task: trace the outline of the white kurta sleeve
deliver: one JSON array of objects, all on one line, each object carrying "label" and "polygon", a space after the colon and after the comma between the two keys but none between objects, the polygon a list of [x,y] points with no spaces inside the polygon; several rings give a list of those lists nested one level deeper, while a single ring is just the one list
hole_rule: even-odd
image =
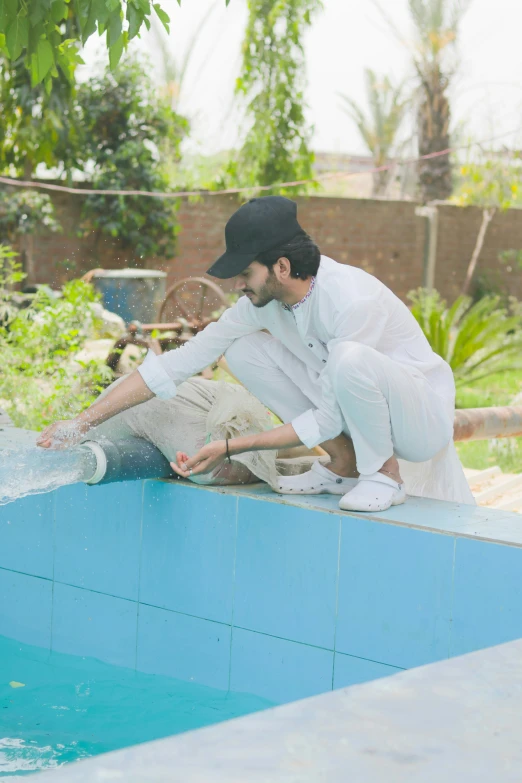
[{"label": "white kurta sleeve", "polygon": [[175,396],[177,385],[199,372],[219,358],[236,339],[255,332],[262,328],[256,315],[255,307],[243,296],[233,307],[226,311],[217,322],[209,324],[205,329],[181,347],[157,356],[150,352],[145,361],[138,369],[146,385],[157,396],[165,400]]},{"label": "white kurta sleeve", "polygon": [[[333,330],[334,336],[328,343],[329,354],[336,345],[346,342],[356,342],[375,348],[377,347],[386,327],[387,309],[379,297],[361,299],[349,308],[338,308],[334,316]],[[318,408],[309,410],[292,421],[292,425],[301,442],[309,448],[316,446],[339,435],[343,431],[344,420],[335,394],[328,365],[321,375],[322,397]]]}]

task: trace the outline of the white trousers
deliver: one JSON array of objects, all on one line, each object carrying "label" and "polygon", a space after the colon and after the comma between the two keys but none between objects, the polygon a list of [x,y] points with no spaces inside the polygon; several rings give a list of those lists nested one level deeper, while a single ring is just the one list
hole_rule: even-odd
[{"label": "white trousers", "polygon": [[[352,438],[359,472],[363,474],[373,474],[393,455],[424,468],[411,473],[410,481],[404,476],[408,493],[474,503],[453,445],[453,404],[433,390],[423,375],[415,369],[398,363],[367,346],[357,343],[345,343],[336,346],[329,356],[328,371],[344,421],[344,432]],[[225,353],[231,371],[258,399],[286,423],[319,404],[322,395],[319,375],[291,353],[280,341],[265,333],[258,332],[235,341]]]}]

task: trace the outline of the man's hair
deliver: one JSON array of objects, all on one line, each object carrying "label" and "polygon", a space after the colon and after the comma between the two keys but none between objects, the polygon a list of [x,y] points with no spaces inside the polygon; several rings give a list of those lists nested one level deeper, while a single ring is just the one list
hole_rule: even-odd
[{"label": "man's hair", "polygon": [[319,267],[321,254],[318,247],[307,233],[303,231],[297,234],[290,240],[268,251],[263,252],[257,255],[255,260],[259,263],[265,265],[272,271],[273,267],[280,258],[284,257],[289,260],[291,268],[291,277],[302,279],[306,279],[317,274]]}]

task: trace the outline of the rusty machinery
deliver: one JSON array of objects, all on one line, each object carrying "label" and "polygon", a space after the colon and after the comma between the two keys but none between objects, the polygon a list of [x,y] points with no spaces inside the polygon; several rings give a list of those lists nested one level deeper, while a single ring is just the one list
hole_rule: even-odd
[{"label": "rusty machinery", "polygon": [[114,345],[105,363],[116,373],[118,364],[123,351],[128,344],[150,349],[157,354],[182,345],[212,322],[217,320],[223,311],[231,305],[227,296],[217,284],[203,277],[189,277],[178,281],[169,288],[159,309],[157,322],[145,324],[137,322],[133,322],[127,326],[127,332]]}]

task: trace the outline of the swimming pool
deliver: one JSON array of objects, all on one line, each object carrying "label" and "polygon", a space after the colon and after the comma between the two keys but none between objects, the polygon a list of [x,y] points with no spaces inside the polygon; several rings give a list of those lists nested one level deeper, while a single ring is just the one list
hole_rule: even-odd
[{"label": "swimming pool", "polygon": [[92,659],[49,652],[0,636],[0,778],[8,778],[59,766],[65,763],[212,724],[267,708],[271,703],[256,696],[227,692],[162,676],[145,674]]},{"label": "swimming pool", "polygon": [[[108,715],[118,713],[117,692],[122,694],[126,715],[146,712],[151,693],[168,722],[159,731],[177,732],[173,705],[154,689],[156,683],[169,682],[181,700],[187,687],[187,712],[195,716],[200,707],[220,722],[231,715],[205,703],[200,687],[223,705],[247,712],[383,677],[522,636],[522,528],[518,514],[416,499],[374,517],[340,512],[333,497],[280,498],[264,487],[218,489],[173,482],[147,480],[96,487],[68,486],[47,495],[28,497],[0,509],[0,635],[34,648],[27,664],[25,653],[13,667],[9,682],[23,682],[25,687],[4,686],[13,705],[22,705],[30,693],[32,668],[66,655],[66,670],[79,658],[89,659],[88,669],[108,666],[116,685],[96,691]],[[63,760],[87,749],[103,751],[115,738],[90,736],[75,708],[53,711],[51,737],[0,731],[15,743],[1,749],[21,764],[32,737],[40,750],[50,745],[47,759]],[[121,718],[118,743],[135,744],[151,739],[152,720],[130,724]],[[72,705],[52,694],[45,703],[60,708]],[[137,682],[147,685],[139,698],[128,689]],[[67,736],[67,720],[78,721]],[[18,722],[31,722],[23,711]]]}]

